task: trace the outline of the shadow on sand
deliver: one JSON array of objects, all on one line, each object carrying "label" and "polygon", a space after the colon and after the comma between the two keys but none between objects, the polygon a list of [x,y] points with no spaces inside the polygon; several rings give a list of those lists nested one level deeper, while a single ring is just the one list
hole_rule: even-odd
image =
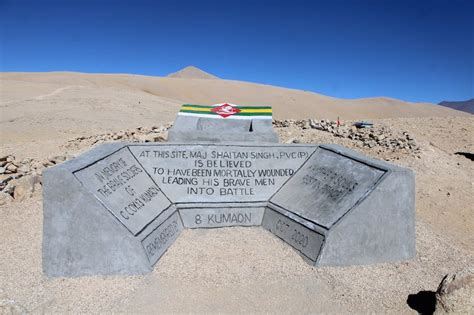
[{"label": "shadow on sand", "polygon": [[410,294],[407,299],[407,303],[409,307],[416,311],[420,314],[433,314],[435,310],[436,302],[436,297],[434,291],[421,291],[416,294]]}]

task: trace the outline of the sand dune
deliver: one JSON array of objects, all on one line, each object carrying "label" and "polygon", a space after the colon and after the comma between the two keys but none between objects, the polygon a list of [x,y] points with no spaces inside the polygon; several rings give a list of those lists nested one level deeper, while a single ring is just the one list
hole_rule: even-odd
[{"label": "sand dune", "polygon": [[434,105],[425,103],[411,103],[383,97],[379,97],[360,99],[339,99],[314,93],[259,84],[228,80],[212,79],[203,80],[194,78],[193,73],[183,70],[185,76],[179,78],[167,77],[152,77],[136,75],[116,74],[88,74],[63,72],[43,73],[5,73],[1,75],[2,102],[23,99],[23,91],[30,97],[51,93],[57,88],[67,86],[80,86],[100,88],[117,88],[136,95],[137,101],[142,93],[150,94],[155,97],[170,99],[177,104],[186,103],[209,104],[224,102],[229,102],[245,105],[270,105],[274,107],[274,114],[276,118],[334,118],[339,116],[343,119],[388,118],[405,117],[442,116],[464,115],[463,113]]},{"label": "sand dune", "polygon": [[468,114],[433,104],[408,103],[388,98],[375,98],[348,100],[343,100],[314,93],[245,82],[216,79],[195,79],[203,75],[196,69],[186,69],[180,72],[180,78],[166,77],[153,77],[124,74],[90,74],[67,72],[33,73],[0,73],[0,142],[3,150],[8,150],[20,143],[29,143],[36,148],[38,152],[52,149],[57,141],[67,140],[73,137],[115,131],[142,126],[152,126],[173,121],[182,103],[209,104],[228,102],[243,105],[271,105],[274,109],[274,117],[278,119],[298,118],[335,119],[339,116],[341,120],[386,118],[466,115]]}]

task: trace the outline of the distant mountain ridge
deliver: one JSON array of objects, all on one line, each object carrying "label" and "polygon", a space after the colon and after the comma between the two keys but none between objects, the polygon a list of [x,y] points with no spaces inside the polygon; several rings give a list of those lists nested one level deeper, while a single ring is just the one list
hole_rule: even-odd
[{"label": "distant mountain ridge", "polygon": [[221,79],[194,66],[188,66],[176,72],[167,75],[167,77],[179,78],[196,79]]},{"label": "distant mountain ridge", "polygon": [[474,114],[474,98],[464,101],[443,101],[438,104],[439,105],[458,110]]},{"label": "distant mountain ridge", "polygon": [[[118,95],[140,104],[154,104],[152,113],[160,113],[160,117],[167,117],[171,120],[182,104],[216,104],[225,102],[249,106],[273,106],[273,118],[278,119],[330,119],[353,120],[385,118],[451,116],[462,116],[471,114],[435,104],[423,103],[413,103],[385,97],[377,97],[358,99],[340,99],[311,92],[234,80],[218,79],[199,79],[199,77],[210,77],[192,67],[179,72],[173,77],[155,77],[140,75],[116,74],[93,74],[66,72],[31,73],[23,72],[0,72],[0,105],[4,103],[15,103],[22,104],[30,100],[37,101],[47,100],[51,98],[71,98],[70,104],[76,111],[75,106],[83,106],[77,99],[77,95],[84,95],[84,89],[88,89],[87,96],[97,95],[98,100],[110,99],[112,104],[116,103]],[[31,107],[32,115],[38,111],[38,107]],[[83,115],[90,115],[86,111]]]}]

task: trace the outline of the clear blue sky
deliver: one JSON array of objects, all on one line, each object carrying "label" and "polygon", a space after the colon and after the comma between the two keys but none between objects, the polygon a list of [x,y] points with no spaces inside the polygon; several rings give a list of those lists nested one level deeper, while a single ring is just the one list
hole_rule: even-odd
[{"label": "clear blue sky", "polygon": [[0,71],[73,71],[103,73],[127,73],[162,76],[191,64],[222,78],[256,82],[305,90],[343,98],[386,96],[412,101],[463,100],[474,97],[474,39],[474,1],[389,1],[385,0],[369,1],[358,0],[334,1],[172,1],[94,1],[84,0],[42,1],[0,0]]}]

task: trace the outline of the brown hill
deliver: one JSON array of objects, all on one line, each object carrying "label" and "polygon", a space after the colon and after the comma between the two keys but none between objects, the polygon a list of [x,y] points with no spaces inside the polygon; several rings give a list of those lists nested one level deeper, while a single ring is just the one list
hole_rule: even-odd
[{"label": "brown hill", "polygon": [[[465,115],[465,113],[437,105],[426,103],[414,103],[383,97],[356,99],[339,99],[310,92],[283,88],[273,86],[228,80],[207,80],[183,78],[177,81],[173,78],[120,74],[90,74],[63,72],[52,72],[50,73],[0,73],[0,98],[2,103],[10,103],[14,101],[20,101],[24,104],[34,105],[34,102],[42,99],[68,97],[80,90],[80,98],[88,98],[90,102],[99,102],[105,99],[109,102],[117,97],[117,93],[126,95],[125,99],[129,99],[138,105],[140,99],[149,98],[158,103],[166,103],[166,106],[157,105],[154,109],[155,114],[166,112],[176,112],[181,103],[209,104],[228,102],[243,105],[271,105],[274,109],[274,116],[279,119],[294,118],[334,118],[339,116],[343,119],[358,119]],[[73,106],[77,98],[66,103]],[[38,110],[37,106],[33,106],[34,110]]]},{"label": "brown hill", "polygon": [[278,119],[299,118],[330,119],[334,120],[339,116],[341,120],[386,118],[470,115],[438,105],[419,103],[410,103],[388,98],[374,98],[347,100],[334,98],[314,93],[271,86],[237,81],[158,77],[122,74],[89,74],[65,72],[52,72],[50,73],[0,73],[0,146],[9,143],[1,149],[8,150],[9,146],[14,147],[23,142],[31,145],[34,140],[38,145],[37,149],[47,151],[59,141],[73,137],[114,131],[141,126],[150,126],[174,121],[182,103],[209,104],[228,102],[243,105],[272,105],[274,110],[274,117]]},{"label": "brown hill", "polygon": [[219,79],[218,77],[204,71],[196,67],[192,66],[188,66],[174,73],[168,74],[167,77],[179,78],[198,79]]}]

